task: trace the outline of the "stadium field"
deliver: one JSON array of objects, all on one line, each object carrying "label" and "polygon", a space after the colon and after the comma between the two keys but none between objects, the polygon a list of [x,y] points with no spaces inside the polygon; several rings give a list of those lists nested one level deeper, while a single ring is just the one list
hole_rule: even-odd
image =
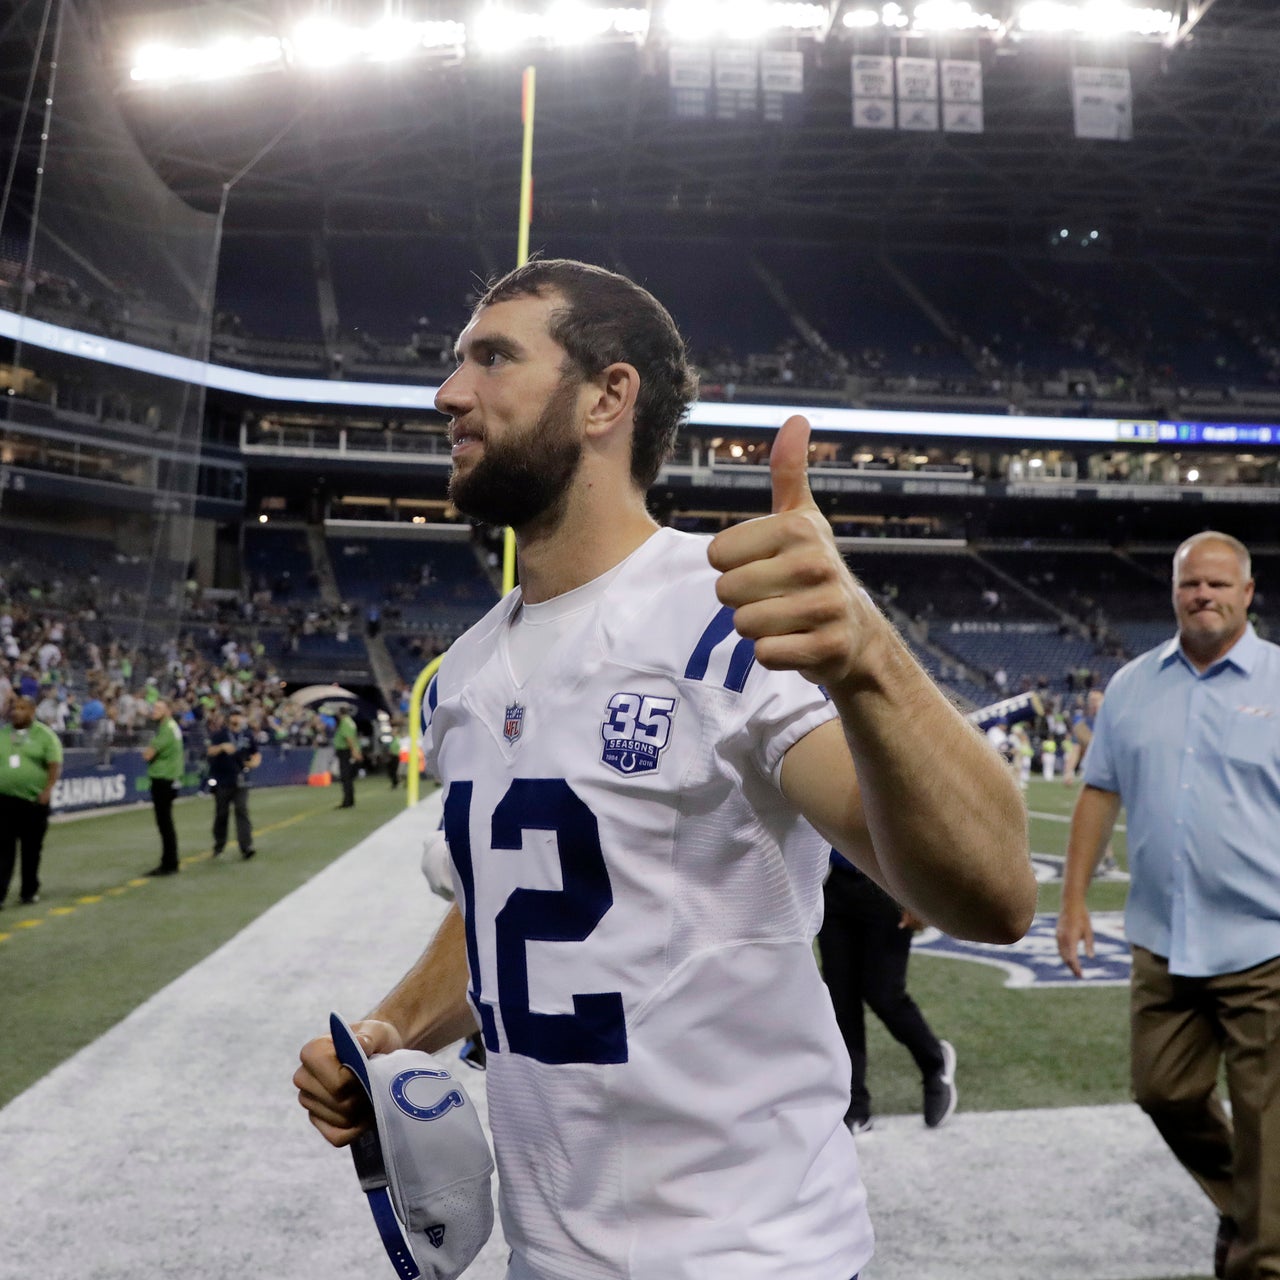
[{"label": "stadium field", "polygon": [[[9,976],[0,1003],[21,1040],[28,1088],[0,1110],[0,1174],[17,1192],[0,1210],[0,1233],[15,1241],[0,1276],[111,1280],[182,1273],[204,1280],[245,1272],[326,1280],[389,1273],[347,1160],[327,1150],[305,1124],[288,1083],[301,1042],[322,1028],[327,1008],[355,1017],[404,971],[445,909],[421,881],[417,850],[438,819],[438,803],[404,813],[402,795],[371,779],[354,811],[335,814],[333,791],[264,791],[253,798],[262,856],[249,865],[207,859],[208,802],[179,805],[180,829],[191,861],[175,881],[137,884],[136,869],[151,865],[155,836],[147,810],[58,826],[51,844],[42,917],[5,910],[0,956]],[[872,1040],[877,1126],[858,1143],[880,1244],[866,1280],[1189,1280],[1205,1275],[1214,1222],[1212,1211],[1124,1093],[1124,991],[1115,985],[1010,986],[999,968],[929,955],[927,943],[913,962],[912,985],[933,1022],[960,1048],[961,1110],[942,1131],[927,1131],[919,1119],[915,1071],[895,1044]],[[1033,782],[1033,847],[1048,860],[1064,846],[1071,790]],[[506,1251],[497,1231],[467,1279],[503,1280]],[[474,1101],[487,1114],[484,1074],[464,1073]],[[1123,883],[1096,885],[1099,909],[1119,903]],[[22,1087],[10,1053],[6,1098]]]},{"label": "stadium field", "polygon": [[[185,870],[171,882],[141,875],[157,861],[157,839],[149,808],[56,823],[45,845],[41,902],[31,909],[10,904],[0,915],[0,958],[8,978],[0,991],[0,1014],[5,1024],[43,1027],[24,1055],[0,1059],[0,1105],[87,1043],[399,811],[405,793],[390,790],[381,779],[366,779],[355,810],[334,811],[334,789],[274,788],[254,792],[252,810],[261,855],[244,865],[233,843],[216,862],[210,855],[211,801],[199,796],[177,805],[176,816]],[[911,990],[938,1031],[956,1045],[963,1068],[964,1106],[980,1110],[1110,1103],[1127,1099],[1125,989],[1008,988],[999,969],[920,953],[912,959]],[[908,1054],[870,1017],[870,1081],[878,1113],[909,1113],[919,1108],[918,1085]],[[1031,845],[1047,875],[1065,851],[1068,817],[1077,789],[1036,779],[1030,783]],[[1091,896],[1098,910],[1117,910],[1123,905],[1124,881],[1096,883]],[[1055,881],[1041,885],[1040,912],[1056,912],[1060,894]]]},{"label": "stadium field", "polygon": [[[918,948],[911,961],[909,988],[939,1035],[952,1041],[958,1052],[963,1107],[980,1110],[1101,1104],[1128,1101],[1127,989],[1123,986],[1079,985],[1049,955],[1048,976],[1065,984],[1045,987],[1042,979],[1023,987],[1006,987],[1006,973],[986,965],[936,957]],[[1070,814],[1079,787],[1032,778],[1027,792],[1031,847],[1041,878],[1038,908],[1041,951],[1050,949],[1047,939],[1060,903],[1060,860],[1065,856]],[[891,1039],[874,1017],[868,1017],[869,1082],[878,1112],[910,1112],[920,1106],[918,1077],[907,1052]],[[1118,876],[1096,881],[1089,894],[1094,912],[1119,912],[1123,907],[1127,880]],[[1121,869],[1125,866],[1124,832],[1118,832],[1115,847]]]},{"label": "stadium field", "polygon": [[174,811],[184,869],[176,878],[150,879],[144,875],[160,859],[158,838],[149,806],[53,823],[44,846],[40,902],[31,907],[18,906],[15,879],[8,903],[0,914],[0,1025],[28,1028],[22,1054],[0,1054],[0,1106],[120,1020],[158,990],[210,954],[266,910],[404,807],[404,790],[392,791],[383,778],[362,781],[356,808],[337,812],[338,788],[268,787],[253,792],[250,806],[259,856],[245,863],[233,841],[216,861],[211,856],[212,799],[202,795],[179,802]]}]

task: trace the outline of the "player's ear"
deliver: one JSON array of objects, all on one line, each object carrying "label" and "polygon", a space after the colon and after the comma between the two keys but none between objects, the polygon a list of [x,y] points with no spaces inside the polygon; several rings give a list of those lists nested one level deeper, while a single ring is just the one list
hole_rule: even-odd
[{"label": "player's ear", "polygon": [[625,362],[618,362],[608,366],[585,384],[591,393],[586,414],[585,429],[588,436],[604,436],[624,424],[631,425],[641,377],[635,367]]}]

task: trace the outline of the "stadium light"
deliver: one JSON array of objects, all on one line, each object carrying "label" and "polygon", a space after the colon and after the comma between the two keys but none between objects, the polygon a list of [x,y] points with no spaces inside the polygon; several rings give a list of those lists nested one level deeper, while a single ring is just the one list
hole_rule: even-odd
[{"label": "stadium light", "polygon": [[913,19],[913,29],[925,31],[959,31],[979,29],[998,32],[1004,24],[991,13],[976,11],[967,0],[923,0],[915,9]]},{"label": "stadium light", "polygon": [[1028,0],[1017,13],[1016,26],[1020,33],[1071,34],[1089,36],[1107,36],[1130,35],[1153,36],[1167,35],[1177,28],[1176,14],[1166,10],[1132,5],[1120,0],[1089,0],[1083,4],[1069,4],[1059,0]]},{"label": "stadium light", "polygon": [[271,70],[283,66],[285,56],[282,42],[276,37],[259,36],[248,38],[225,37],[204,48],[189,48],[158,44],[145,45],[136,51],[129,77],[136,82],[203,81],[222,79],[253,71]]},{"label": "stadium light", "polygon": [[694,42],[720,37],[751,38],[773,31],[800,33],[824,30],[828,20],[828,9],[822,4],[755,2],[751,0],[683,0],[666,4],[663,21],[666,31],[676,40]]},{"label": "stadium light", "polygon": [[318,68],[340,65],[354,56],[357,51],[357,43],[354,30],[343,25],[324,18],[312,18],[299,23],[294,29],[290,43],[291,61],[305,66]]},{"label": "stadium light", "polygon": [[910,16],[901,3],[890,0],[878,11],[864,7],[845,11],[842,20],[843,26],[853,30],[874,28],[879,26],[900,30],[910,27],[912,31],[934,33],[982,30],[996,33],[1003,30],[1004,22],[989,12],[975,9],[970,0],[919,0]]},{"label": "stadium light", "polygon": [[464,37],[469,46],[486,53],[500,53],[519,46],[537,43],[569,45],[615,36],[627,38],[643,37],[648,30],[649,18],[647,10],[635,8],[601,8],[574,0],[558,0],[543,12],[517,11],[498,3],[488,4],[477,13]]}]

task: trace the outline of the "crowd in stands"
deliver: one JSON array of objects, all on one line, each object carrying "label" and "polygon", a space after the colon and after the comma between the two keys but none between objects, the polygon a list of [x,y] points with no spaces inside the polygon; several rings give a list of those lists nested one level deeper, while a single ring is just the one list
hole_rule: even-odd
[{"label": "crowd in stands", "polygon": [[[130,611],[139,603],[120,592],[105,593],[92,571],[79,580],[64,566],[41,574],[23,557],[0,562],[0,718],[7,713],[9,700],[16,692],[36,700],[36,717],[56,731],[66,747],[92,748],[106,764],[113,750],[138,746],[151,735],[147,708],[160,698],[169,702],[179,723],[199,741],[210,709],[242,706],[261,745],[306,747],[326,742],[329,728],[318,714],[286,699],[283,680],[260,639],[234,615],[219,621],[217,605],[198,605],[187,613],[180,636],[163,642],[131,646],[114,637],[130,629]],[[257,607],[246,599],[242,612],[252,618]],[[303,618],[300,631],[311,624]]]},{"label": "crowd in stands", "polygon": [[[211,707],[242,705],[262,744],[308,746],[325,741],[325,723],[284,696],[288,676],[304,668],[310,642],[323,639],[365,655],[365,641],[383,635],[400,679],[391,701],[406,704],[408,685],[427,662],[447,648],[465,622],[450,613],[465,607],[477,615],[496,599],[492,578],[499,556],[499,541],[445,541],[330,533],[327,543],[342,599],[322,599],[318,574],[305,556],[306,531],[285,526],[268,537],[246,529],[245,591],[233,597],[199,591],[190,581],[177,637],[134,626],[143,599],[135,586],[141,567],[85,537],[11,530],[0,543],[0,700],[17,688],[36,699],[38,717],[57,731],[67,746],[95,748],[107,760],[112,749],[136,746],[149,729],[145,709],[159,697],[171,701],[181,724],[198,734]],[[889,545],[871,537],[846,544],[850,566],[906,635],[929,672],[968,705],[981,706],[1027,691],[1064,713],[1090,688],[1101,687],[1126,659],[1170,635],[1166,552],[1064,549],[1026,544],[937,546],[903,536],[918,531],[935,537],[947,531],[924,521],[881,525],[902,539]],[[1264,587],[1269,575],[1267,553],[1261,548],[1255,562]],[[842,532],[866,532],[872,526],[852,521]]]}]

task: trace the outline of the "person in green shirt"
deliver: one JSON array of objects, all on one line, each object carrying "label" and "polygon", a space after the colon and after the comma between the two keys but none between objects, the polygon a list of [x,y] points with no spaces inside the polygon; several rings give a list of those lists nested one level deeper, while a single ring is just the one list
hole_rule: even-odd
[{"label": "person in green shirt", "polygon": [[151,718],[156,724],[156,730],[148,746],[143,749],[142,756],[147,762],[153,810],[162,845],[161,863],[146,874],[152,876],[165,876],[177,873],[179,869],[177,837],[172,815],[173,806],[183,773],[184,757],[182,733],[165,699],[157,699],[149,708]]},{"label": "person in green shirt", "polygon": [[0,905],[7,895],[19,846],[21,850],[20,901],[27,906],[39,901],[39,868],[53,789],[60,775],[63,752],[56,734],[47,726],[35,720],[35,702],[30,698],[19,695],[12,699],[9,724],[0,726]]},{"label": "person in green shirt", "polygon": [[332,742],[338,764],[344,798],[338,808],[354,807],[354,777],[355,765],[361,761],[362,757],[356,724],[350,713],[351,709],[349,705],[342,709]]}]

